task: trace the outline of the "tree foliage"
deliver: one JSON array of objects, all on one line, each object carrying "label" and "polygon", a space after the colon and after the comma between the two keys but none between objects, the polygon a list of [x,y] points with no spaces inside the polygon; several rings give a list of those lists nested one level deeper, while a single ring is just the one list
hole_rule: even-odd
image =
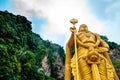
[{"label": "tree foliage", "polygon": [[49,54],[49,64],[51,63],[54,58],[53,57],[55,51],[61,52],[60,53],[61,56],[64,60],[64,51],[62,47],[47,40],[48,41],[43,40],[38,34],[32,32],[31,22],[27,20],[24,16],[16,15],[13,14],[6,11],[4,12],[0,11],[0,80],[55,80],[54,78],[46,76],[44,71],[39,69],[42,69],[41,62],[45,55]]}]

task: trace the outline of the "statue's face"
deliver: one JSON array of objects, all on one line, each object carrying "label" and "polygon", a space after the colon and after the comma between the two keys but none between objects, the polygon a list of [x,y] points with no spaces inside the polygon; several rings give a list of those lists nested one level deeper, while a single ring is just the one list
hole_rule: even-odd
[{"label": "statue's face", "polygon": [[84,32],[88,31],[88,27],[84,24],[80,25],[79,31],[86,31]]}]

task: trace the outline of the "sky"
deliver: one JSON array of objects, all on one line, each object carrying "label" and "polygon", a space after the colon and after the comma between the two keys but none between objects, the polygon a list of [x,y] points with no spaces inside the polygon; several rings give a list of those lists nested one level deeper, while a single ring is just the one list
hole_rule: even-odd
[{"label": "sky", "polygon": [[28,20],[32,21],[32,31],[40,35],[44,40],[48,40],[58,44],[64,47],[66,43],[69,39],[71,33],[69,29],[72,25],[70,22],[71,19],[75,18],[79,21],[78,22],[76,25],[77,30],[81,24],[86,24],[88,27],[90,31],[97,33],[101,35],[104,35],[108,37],[109,41],[112,41],[117,43],[120,44],[120,21],[120,0],[0,0],[0,10],[5,11],[3,10],[7,10],[7,11],[15,14],[18,15],[18,14],[27,17]]}]

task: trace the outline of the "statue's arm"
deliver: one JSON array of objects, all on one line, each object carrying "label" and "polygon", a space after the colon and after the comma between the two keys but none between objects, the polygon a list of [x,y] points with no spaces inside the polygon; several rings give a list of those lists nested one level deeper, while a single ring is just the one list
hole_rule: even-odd
[{"label": "statue's arm", "polygon": [[96,44],[97,51],[100,53],[108,52],[109,51],[109,47],[107,43],[103,40],[100,38],[99,34],[95,33],[94,34],[96,37],[96,41],[97,39],[95,46]]},{"label": "statue's arm", "polygon": [[102,51],[102,53],[110,51],[109,50],[109,46],[108,45],[104,40],[100,39],[100,43],[97,49],[99,50],[97,51],[101,53]]},{"label": "statue's arm", "polygon": [[99,45],[100,43],[100,36],[98,34],[94,33],[95,37],[96,35],[96,40],[95,47]]},{"label": "statue's arm", "polygon": [[66,45],[67,46],[70,48],[74,45],[74,34],[72,32],[71,35]]},{"label": "statue's arm", "polygon": [[66,45],[66,53],[65,66],[65,80],[71,80],[71,65],[70,67],[71,63],[71,49],[74,44],[74,33],[72,32],[70,37]]}]

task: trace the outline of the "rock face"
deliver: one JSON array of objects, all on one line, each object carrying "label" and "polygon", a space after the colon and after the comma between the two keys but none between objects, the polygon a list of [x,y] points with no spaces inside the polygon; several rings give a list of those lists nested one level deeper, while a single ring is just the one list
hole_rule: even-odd
[{"label": "rock face", "polygon": [[63,80],[64,76],[64,66],[63,61],[58,52],[56,52],[54,58],[55,56],[55,62],[51,63],[57,68],[56,74],[57,76],[57,80]]},{"label": "rock face", "polygon": [[49,62],[48,59],[48,55],[45,56],[42,61],[42,67],[45,72],[46,75],[49,76],[53,77],[57,80],[63,80],[64,78],[64,65],[63,60],[60,56],[58,52],[55,52],[54,55],[54,57],[51,63],[47,63]]},{"label": "rock face", "polygon": [[42,63],[42,67],[45,73],[45,75],[50,76],[51,75],[51,71],[50,66],[48,63],[48,55],[46,55],[43,59],[41,63]]}]

